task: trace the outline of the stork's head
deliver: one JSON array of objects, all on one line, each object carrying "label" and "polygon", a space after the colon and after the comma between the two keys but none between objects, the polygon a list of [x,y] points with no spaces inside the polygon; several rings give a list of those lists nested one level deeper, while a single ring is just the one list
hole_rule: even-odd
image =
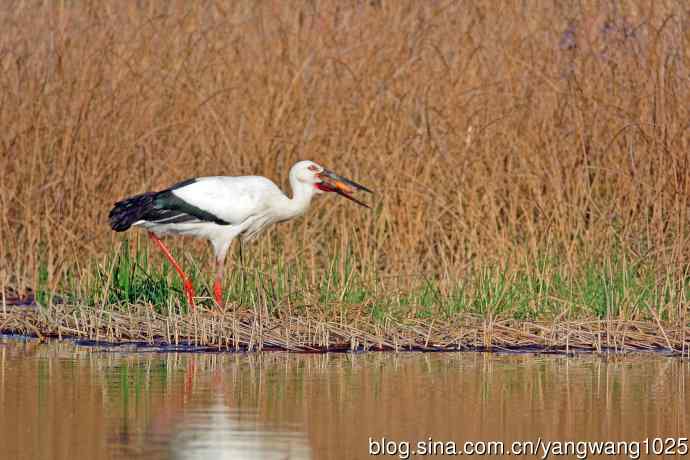
[{"label": "stork's head", "polygon": [[308,184],[314,187],[318,193],[334,192],[362,206],[369,207],[369,206],[353,197],[352,193],[359,190],[370,193],[374,193],[367,188],[347,178],[340,176],[318,164],[312,161],[299,161],[291,168],[290,177],[300,182]]}]

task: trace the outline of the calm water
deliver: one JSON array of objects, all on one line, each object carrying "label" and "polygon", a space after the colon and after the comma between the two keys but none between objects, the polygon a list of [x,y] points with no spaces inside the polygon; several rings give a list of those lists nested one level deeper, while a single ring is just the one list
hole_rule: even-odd
[{"label": "calm water", "polygon": [[66,343],[41,344],[0,338],[0,459],[148,458],[199,459],[347,459],[368,458],[368,449],[396,449],[398,454],[383,458],[432,458],[410,454],[418,441],[434,441],[426,449],[460,450],[466,441],[503,441],[506,449],[515,441],[597,441],[642,441],[646,438],[688,437],[690,425],[690,401],[685,387],[690,378],[689,361],[658,356],[635,356],[611,358],[473,354],[363,354],[349,355],[134,353],[79,347]]}]

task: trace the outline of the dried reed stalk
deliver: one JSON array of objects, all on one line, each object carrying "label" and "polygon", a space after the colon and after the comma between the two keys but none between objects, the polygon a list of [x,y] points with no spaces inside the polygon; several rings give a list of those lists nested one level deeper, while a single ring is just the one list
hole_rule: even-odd
[{"label": "dried reed stalk", "polygon": [[294,316],[288,321],[257,316],[252,309],[224,315],[205,313],[190,315],[160,315],[148,306],[135,306],[130,314],[91,308],[61,305],[43,309],[11,307],[0,313],[0,333],[24,334],[41,337],[69,337],[115,344],[142,342],[148,346],[166,347],[183,345],[208,350],[281,350],[311,352],[373,350],[414,351],[451,351],[462,350],[567,352],[586,351],[662,351],[675,354],[682,354],[690,345],[686,339],[690,328],[681,324],[663,324],[663,335],[657,324],[648,322],[613,320],[591,320],[551,322],[533,322],[510,319],[495,319],[489,323],[482,317],[466,314],[451,321],[387,321],[383,328],[380,323],[361,321],[355,327],[335,322]]}]

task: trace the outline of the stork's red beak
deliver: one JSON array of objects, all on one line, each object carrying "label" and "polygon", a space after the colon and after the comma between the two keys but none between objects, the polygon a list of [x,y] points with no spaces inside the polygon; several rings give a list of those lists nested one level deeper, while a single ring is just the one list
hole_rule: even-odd
[{"label": "stork's red beak", "polygon": [[370,208],[371,207],[351,195],[356,191],[364,191],[373,194],[373,192],[367,188],[351,180],[338,175],[330,170],[325,169],[318,175],[323,181],[317,185],[318,188],[327,192],[334,192],[364,207]]}]

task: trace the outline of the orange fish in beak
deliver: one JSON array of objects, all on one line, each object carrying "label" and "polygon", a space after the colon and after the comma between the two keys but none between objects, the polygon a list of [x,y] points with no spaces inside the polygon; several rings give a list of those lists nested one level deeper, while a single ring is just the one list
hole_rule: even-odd
[{"label": "orange fish in beak", "polygon": [[327,192],[334,192],[364,207],[370,208],[368,205],[351,196],[354,192],[360,190],[373,194],[373,192],[367,188],[351,180],[338,175],[331,171],[324,169],[325,170],[318,175],[323,181],[316,186],[321,190]]}]

